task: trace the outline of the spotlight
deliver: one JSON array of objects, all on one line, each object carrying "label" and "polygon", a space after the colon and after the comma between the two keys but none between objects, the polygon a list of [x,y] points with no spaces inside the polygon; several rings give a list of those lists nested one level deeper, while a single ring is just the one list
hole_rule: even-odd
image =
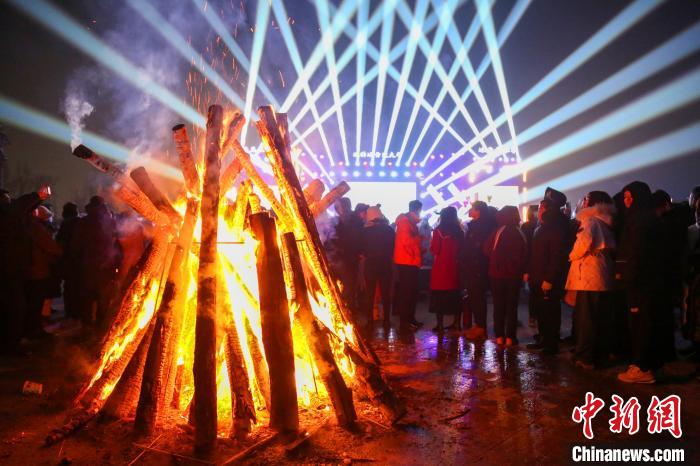
[{"label": "spotlight", "polygon": [[404,173],[404,177],[406,177],[406,178],[410,177],[410,173],[409,171],[405,171]]},{"label": "spotlight", "polygon": [[356,170],[354,171],[353,172],[353,177],[358,177],[360,176],[360,172]]},{"label": "spotlight", "polygon": [[384,171],[380,171],[379,173],[379,177],[383,177],[382,178],[386,176],[386,172]]},{"label": "spotlight", "polygon": [[390,177],[392,178],[396,178],[398,176],[398,172],[394,170],[393,169],[390,173]]},{"label": "spotlight", "polygon": [[371,177],[373,176],[373,172],[371,171],[367,171],[365,174],[366,177]]}]

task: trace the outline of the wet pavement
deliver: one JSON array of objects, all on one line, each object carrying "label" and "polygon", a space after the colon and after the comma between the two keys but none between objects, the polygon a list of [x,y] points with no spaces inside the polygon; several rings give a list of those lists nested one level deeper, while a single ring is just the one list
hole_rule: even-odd
[{"label": "wet pavement", "polygon": [[[698,465],[698,440],[700,436],[700,387],[694,363],[680,361],[668,364],[655,385],[629,385],[616,380],[616,375],[627,367],[621,364],[602,370],[587,370],[573,366],[568,345],[564,345],[559,355],[549,356],[525,348],[535,330],[528,327],[526,305],[520,305],[519,316],[524,325],[518,328],[519,347],[501,348],[492,339],[479,342],[469,341],[459,332],[436,334],[428,329],[401,336],[392,329],[386,336],[380,328],[375,332],[373,342],[389,378],[408,401],[411,414],[398,425],[406,435],[405,440],[398,437],[395,447],[404,454],[412,450],[416,453],[406,455],[407,464],[426,464],[435,457],[446,464],[461,464],[479,462],[486,464],[558,464],[570,462],[572,445],[648,447],[686,448],[686,459]],[[677,441],[667,432],[651,435],[646,432],[646,410],[653,394],[662,399],[671,394],[679,395],[682,401],[681,418],[683,436]],[[636,395],[640,403],[640,432],[634,435],[610,433],[608,424],[613,393],[625,399]],[[572,408],[584,404],[585,394],[589,391],[607,403],[593,421],[594,439],[590,441],[583,436],[582,426],[571,420]],[[571,310],[563,312],[562,335],[569,334]],[[430,329],[434,324],[434,316],[419,310],[418,317]]]},{"label": "wet pavement", "polygon": [[[698,448],[700,437],[700,385],[694,363],[678,361],[666,366],[664,377],[655,385],[629,385],[618,382],[614,376],[625,368],[622,364],[603,370],[588,371],[572,365],[568,345],[555,357],[524,348],[532,339],[533,329],[528,327],[526,305],[521,305],[519,318],[525,325],[518,328],[520,347],[500,348],[491,340],[472,342],[456,331],[437,335],[428,329],[434,325],[434,316],[425,312],[426,303],[420,303],[418,317],[427,328],[402,335],[377,328],[371,338],[387,379],[408,405],[408,415],[392,428],[369,401],[356,399],[359,429],[352,433],[329,423],[320,429],[307,425],[314,432],[308,443],[291,457],[282,444],[272,444],[241,463],[253,465],[292,464],[343,464],[366,463],[385,465],[536,464],[569,464],[573,445],[649,448],[684,448],[687,464],[700,464]],[[196,464],[188,460],[152,452],[144,455],[137,445],[152,444],[164,451],[176,451],[190,456],[191,435],[176,427],[147,440],[134,434],[129,420],[92,424],[60,444],[46,449],[39,445],[49,429],[62,424],[70,407],[71,391],[84,377],[87,364],[82,343],[62,338],[38,348],[28,359],[0,359],[0,464],[130,464]],[[653,394],[662,399],[671,394],[680,395],[683,436],[676,440],[667,432],[652,435],[646,432],[647,422],[646,409]],[[611,397],[614,393],[626,400],[635,395],[641,403],[639,434],[611,434],[609,427]],[[593,420],[594,440],[585,439],[581,426],[570,419],[573,408],[583,404],[586,392],[591,392],[607,403]],[[42,396],[21,396],[23,380],[40,381],[45,387]],[[570,311],[564,311],[562,329],[565,336],[570,328]],[[239,445],[223,446],[222,459],[241,449]],[[301,415],[308,422],[315,422],[308,412]]]}]

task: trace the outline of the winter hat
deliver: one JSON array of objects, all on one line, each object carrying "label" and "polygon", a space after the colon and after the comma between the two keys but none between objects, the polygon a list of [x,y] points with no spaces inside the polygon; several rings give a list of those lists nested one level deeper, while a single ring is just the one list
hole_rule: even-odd
[{"label": "winter hat", "polygon": [[370,206],[367,204],[363,203],[360,203],[356,204],[354,211],[355,214],[359,214],[365,212],[369,209]]},{"label": "winter hat", "polygon": [[367,214],[366,223],[372,222],[378,220],[385,220],[385,216],[383,214],[380,209],[381,205],[382,204],[378,204],[367,208]]},{"label": "winter hat", "polygon": [[78,208],[76,204],[71,202],[69,202],[63,205],[62,216],[64,219],[69,218],[74,218],[78,216]]},{"label": "winter hat", "polygon": [[544,198],[551,200],[556,208],[561,208],[566,204],[567,198],[565,194],[550,187],[546,187]]}]

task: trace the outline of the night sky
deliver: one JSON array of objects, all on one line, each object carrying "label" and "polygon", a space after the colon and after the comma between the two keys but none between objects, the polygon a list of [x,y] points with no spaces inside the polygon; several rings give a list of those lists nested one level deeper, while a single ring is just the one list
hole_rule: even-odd
[{"label": "night sky", "polygon": [[[148,112],[157,111],[164,130],[153,138],[163,138],[180,117],[168,114],[156,101],[143,113],[123,108],[144,96],[50,31],[3,1],[0,5],[0,94],[64,121],[61,108],[69,85],[82,73],[100,73],[100,78],[91,82],[89,97],[96,110],[86,121],[87,129],[130,147],[139,135],[140,119],[161,122]],[[628,1],[578,0],[534,0],[500,52],[511,103],[527,92],[541,78],[628,5]],[[700,1],[678,0],[664,3],[514,117],[516,131],[526,129],[587,89],[700,20]],[[109,182],[88,165],[70,155],[70,147],[17,128],[3,120],[4,131],[9,138],[6,186],[16,193],[34,189],[39,182],[48,181],[53,185],[56,206],[70,200],[84,204],[90,195]],[[191,70],[185,60],[173,53],[168,43],[156,35],[141,18],[121,2],[62,1],[52,3],[108,42],[141,67],[146,51],[178,65],[171,75],[158,80],[183,99],[189,100],[185,82]],[[695,101],[621,134],[592,145],[530,173],[528,184],[533,186],[700,120],[700,101]],[[523,159],[612,111],[700,66],[700,52],[696,52],[520,147]],[[592,188],[615,192],[632,179],[647,180],[653,189],[664,188],[680,201],[693,185],[700,184],[700,150],[694,150],[667,162],[582,186],[568,193],[574,201]],[[219,11],[246,53],[251,51],[256,2],[210,2],[209,6]],[[277,76],[293,82],[297,78],[290,63],[274,54],[280,43],[273,26],[262,57],[261,76],[282,99],[288,90]],[[301,0],[285,2],[289,15],[296,19],[293,28],[304,61],[320,38],[312,4]],[[204,53],[216,42],[216,34],[197,17],[195,4],[177,1],[179,16],[172,17],[175,24],[186,19],[193,46]],[[489,72],[481,82],[486,97],[496,116],[502,112],[496,83]],[[457,10],[454,22],[462,38],[476,10],[469,1]],[[497,32],[516,2],[497,0],[492,11]],[[372,83],[365,92],[365,116],[371,120],[377,83]],[[487,51],[481,34],[469,54],[475,67]],[[241,96],[245,96],[246,73],[228,75],[232,86]],[[158,141],[158,156],[175,165],[168,138]],[[342,92],[355,82],[354,62],[339,77]],[[354,102],[345,109],[349,140],[354,141]],[[446,46],[438,57],[447,69],[455,58]],[[432,102],[442,84],[431,81],[425,97]],[[438,149],[446,153],[460,149],[452,139]],[[340,55],[350,40],[346,36],[336,42],[336,55]],[[463,121],[454,125],[468,139],[473,135]],[[389,79],[385,99],[393,98],[397,84]],[[407,118],[413,101],[408,98],[398,118]],[[317,86],[327,71],[323,66],[310,82]],[[426,64],[418,53],[411,77]],[[467,83],[461,73],[454,83],[460,93]],[[438,111],[446,115],[452,111],[447,98]],[[381,130],[386,130],[389,109],[383,109]],[[290,115],[304,103],[303,93],[290,111]],[[255,96],[255,105],[267,103],[259,91]],[[338,137],[332,137],[333,151],[338,149]],[[378,45],[380,40],[377,32],[369,39]],[[502,136],[507,134],[506,124],[499,129]],[[160,9],[167,2],[151,2]],[[395,37],[406,32],[397,27]],[[380,4],[372,1],[370,12]],[[401,57],[393,63],[401,68]],[[133,121],[133,133],[129,128],[128,121]],[[322,150],[315,139],[314,149]],[[308,125],[310,116],[302,121]]]}]

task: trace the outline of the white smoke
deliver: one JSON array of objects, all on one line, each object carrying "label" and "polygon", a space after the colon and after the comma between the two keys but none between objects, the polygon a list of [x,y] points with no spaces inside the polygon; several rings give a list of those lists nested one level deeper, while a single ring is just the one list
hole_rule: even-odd
[{"label": "white smoke", "polygon": [[63,103],[63,109],[66,119],[71,130],[71,150],[73,150],[82,143],[82,132],[85,126],[84,120],[93,112],[94,108],[88,101],[84,100],[80,94],[70,91],[69,90]]}]

